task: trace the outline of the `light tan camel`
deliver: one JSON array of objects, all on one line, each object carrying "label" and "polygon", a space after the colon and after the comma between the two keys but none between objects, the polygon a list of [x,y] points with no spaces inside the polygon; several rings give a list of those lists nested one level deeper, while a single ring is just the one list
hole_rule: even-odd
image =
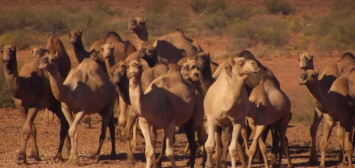
[{"label": "light tan camel", "polygon": [[202,49],[196,41],[192,40],[185,36],[182,30],[178,29],[164,36],[160,37],[155,41],[153,45],[156,49],[157,59],[158,57],[159,62],[168,63],[177,63],[181,58],[186,57],[192,57],[203,51]]},{"label": "light tan camel", "polygon": [[[253,89],[249,97],[249,99],[252,105],[250,111],[247,116],[248,123],[254,127],[256,126],[256,132],[248,153],[249,157],[248,168],[251,168],[253,157],[256,151],[258,143],[263,157],[264,161],[265,168],[269,167],[266,154],[266,147],[264,138],[261,138],[261,136],[268,126],[271,126],[273,131],[277,131],[281,139],[281,149],[279,149],[279,160],[278,165],[282,165],[281,164],[282,157],[285,150],[288,161],[288,167],[292,167],[289,154],[288,146],[285,145],[286,129],[287,131],[288,124],[291,119],[291,103],[289,99],[285,93],[277,86],[269,76],[264,76],[260,84]],[[273,148],[277,148],[278,144],[273,142]],[[277,140],[273,136],[273,141]],[[286,147],[286,151],[284,148]]]},{"label": "light tan camel", "polygon": [[64,79],[66,78],[71,68],[71,64],[70,59],[67,53],[61,40],[56,36],[50,36],[47,40],[47,49],[49,54],[52,54],[58,57],[58,65],[59,71],[61,75],[63,78]]},{"label": "light tan camel", "polygon": [[176,167],[174,159],[173,148],[173,139],[175,127],[183,124],[190,130],[188,136],[191,154],[190,159],[191,167],[194,167],[195,154],[196,150],[196,144],[194,144],[194,135],[193,128],[200,129],[198,128],[203,128],[203,116],[202,97],[196,89],[190,84],[182,79],[181,74],[177,71],[173,70],[164,75],[153,80],[153,81],[143,94],[141,83],[142,67],[138,60],[133,60],[128,63],[127,74],[129,81],[129,94],[133,111],[139,116],[139,124],[145,140],[146,148],[145,152],[147,163],[146,167],[156,166],[154,153],[154,149],[151,138],[150,127],[152,125],[164,129],[164,135],[166,139],[166,156],[171,162],[173,167]]},{"label": "light tan camel", "polygon": [[[50,84],[54,97],[61,102],[62,110],[70,126],[69,133],[72,148],[70,152],[69,163],[77,163],[78,159],[77,153],[78,145],[78,136],[76,130],[78,125],[83,118],[85,114],[99,113],[102,117],[102,125],[98,151],[94,156],[95,160],[99,160],[99,156],[102,145],[105,139],[107,125],[109,128],[112,146],[111,156],[116,155],[115,148],[114,125],[113,110],[116,99],[116,94],[114,91],[114,87],[109,80],[108,76],[103,73],[103,71],[95,61],[89,58],[83,60],[78,67],[71,70],[67,78],[63,81],[57,69],[58,64],[56,57],[50,56],[50,55],[42,58],[39,67],[44,70],[49,77]],[[76,114],[74,120],[72,114],[72,113]]]},{"label": "light tan camel", "polygon": [[128,24],[128,29],[133,31],[136,36],[136,44],[137,50],[140,50],[144,45],[148,44],[148,39],[149,35],[147,30],[146,25],[147,18],[144,18],[139,17],[132,19]]},{"label": "light tan camel", "polygon": [[[28,140],[31,139],[32,143],[30,144],[31,150],[29,157],[38,160],[40,160],[37,144],[36,135],[37,134],[36,127],[33,123],[39,110],[47,108],[56,114],[60,121],[61,128],[60,129],[60,141],[57,153],[54,157],[54,161],[62,160],[62,150],[64,142],[69,126],[68,122],[65,119],[60,107],[60,102],[55,99],[51,91],[48,79],[38,67],[39,63],[37,59],[30,60],[24,64],[19,73],[17,69],[16,47],[11,45],[5,45],[1,52],[1,58],[3,63],[7,85],[12,95],[15,104],[22,116],[22,143],[17,158],[18,164],[26,163],[26,149]],[[69,151],[70,146],[66,146]]]},{"label": "light tan camel", "polygon": [[[337,77],[348,74],[351,67],[355,65],[355,60],[354,56],[350,53],[344,53],[340,59],[336,63],[331,63],[325,67],[321,75],[319,75],[318,79],[323,96],[326,95],[334,81],[335,81]],[[309,163],[314,164],[318,163],[316,147],[316,139],[317,129],[323,117],[322,109],[318,109],[315,105],[314,117],[313,122],[310,128],[311,137],[312,139],[311,154],[310,158]],[[313,60],[315,55],[307,52],[299,53],[299,64],[301,69],[305,71],[308,70],[314,70]],[[337,134],[340,139],[343,139],[343,129],[338,122],[338,129]],[[344,158],[342,152],[339,157],[340,162],[346,163],[345,156]],[[340,148],[343,149],[343,141],[340,141]]]},{"label": "light tan camel", "polygon": [[320,167],[325,167],[325,157],[328,140],[335,122],[335,121],[339,121],[341,126],[345,128],[345,139],[344,150],[349,162],[347,166],[352,167],[353,137],[353,131],[355,120],[354,110],[355,110],[354,104],[354,100],[349,96],[349,92],[348,81],[343,77],[337,78],[332,85],[328,93],[324,94],[320,87],[320,83],[318,79],[318,72],[312,70],[308,70],[300,76],[299,83],[301,85],[305,85],[309,92],[310,96],[316,107],[316,109],[320,109],[321,112],[323,112],[324,120],[324,133],[322,139],[320,143],[321,161]]},{"label": "light tan camel", "polygon": [[237,148],[237,143],[240,132],[245,122],[245,118],[250,109],[248,95],[244,86],[244,82],[248,77],[250,73],[260,71],[255,60],[247,60],[242,57],[240,58],[232,58],[220,65],[215,73],[219,73],[218,77],[208,90],[204,102],[204,108],[207,119],[207,128],[208,138],[205,144],[207,155],[206,167],[212,167],[213,165],[211,160],[213,149],[215,145],[214,136],[216,131],[217,125],[224,127],[233,126],[232,139],[229,147],[229,151],[231,158],[231,163],[233,168],[236,167],[236,155],[238,154],[244,168],[245,166],[245,162],[243,153],[241,148]]}]

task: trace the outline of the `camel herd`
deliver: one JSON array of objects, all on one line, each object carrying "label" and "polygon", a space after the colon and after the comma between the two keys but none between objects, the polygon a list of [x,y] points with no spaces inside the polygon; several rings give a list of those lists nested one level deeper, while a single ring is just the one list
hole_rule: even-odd
[{"label": "camel herd", "polygon": [[[16,46],[6,44],[1,50],[1,56],[8,88],[16,105],[23,117],[22,142],[17,159],[18,164],[25,164],[27,159],[26,153],[27,143],[31,138],[29,158],[40,160],[36,137],[36,127],[33,123],[38,111],[42,109],[47,109],[55,114],[60,120],[60,142],[53,161],[63,161],[62,150],[65,145],[69,152],[68,164],[78,163],[78,138],[77,127],[84,118],[97,112],[102,118],[102,125],[98,148],[93,158],[98,161],[100,157],[100,151],[106,136],[106,130],[108,126],[112,145],[111,156],[116,156],[115,137],[121,136],[130,142],[127,159],[134,164],[133,152],[137,145],[136,135],[139,127],[144,137],[145,144],[146,168],[160,165],[164,152],[172,167],[176,167],[174,159],[174,142],[175,128],[179,126],[184,129],[188,143],[183,153],[191,153],[187,165],[194,168],[196,153],[200,148],[203,154],[203,167],[218,167],[226,166],[227,151],[231,158],[231,167],[236,167],[238,157],[242,167],[251,167],[255,153],[260,152],[263,158],[265,167],[272,165],[280,165],[284,154],[287,158],[287,167],[292,167],[286,131],[292,117],[290,100],[280,87],[280,83],[269,68],[262,65],[250,51],[242,51],[219,65],[211,60],[210,55],[201,48],[196,41],[187,38],[180,29],[158,38],[152,45],[148,41],[149,35],[146,26],[146,19],[136,18],[128,22],[128,27],[136,36],[135,44],[123,39],[115,32],[108,32],[105,38],[94,42],[88,51],[84,48],[81,37],[83,32],[79,30],[70,30],[69,35],[76,59],[80,64],[72,69],[69,57],[60,39],[54,35],[48,38],[47,48],[34,48],[32,52],[33,58],[26,62],[19,72],[17,67]],[[321,162],[319,167],[325,167],[327,141],[336,122],[338,123],[338,136],[341,148],[339,162],[352,168],[352,155],[355,144],[355,57],[351,52],[344,53],[339,61],[331,63],[319,74],[313,64],[314,55],[307,52],[299,53],[299,66],[304,71],[299,78],[299,84],[306,86],[315,107],[314,120],[310,129],[312,140],[310,163],[317,164],[316,139],[317,127],[324,117],[324,133],[320,145]],[[156,129],[163,129],[164,139],[160,156],[155,158],[155,147],[157,135]],[[269,163],[266,153],[265,140],[270,130],[272,137],[272,149]],[[114,105],[118,103],[118,127],[114,126]],[[248,141],[251,131],[256,132],[250,147]],[[197,143],[194,137],[197,133]]]}]

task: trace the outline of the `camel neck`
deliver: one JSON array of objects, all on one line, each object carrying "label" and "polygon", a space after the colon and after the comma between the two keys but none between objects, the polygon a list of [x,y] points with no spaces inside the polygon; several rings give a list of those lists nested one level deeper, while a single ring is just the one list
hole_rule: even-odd
[{"label": "camel neck", "polygon": [[143,92],[141,84],[141,81],[139,77],[133,77],[129,79],[129,93],[130,101],[132,106],[135,110],[138,116],[144,115],[142,113],[142,103],[144,95]]},{"label": "camel neck", "polygon": [[55,98],[59,101],[66,103],[72,101],[68,99],[72,98],[72,96],[70,96],[71,91],[69,87],[64,85],[63,82],[63,80],[58,70],[58,68],[52,68],[56,70],[46,70],[48,75],[51,88],[53,94]]},{"label": "camel neck", "polygon": [[21,93],[21,91],[19,91],[20,79],[17,67],[17,60],[15,59],[10,61],[5,64],[4,65],[5,76],[8,88],[11,93],[13,97],[18,98],[19,98],[19,93]]},{"label": "camel neck", "polygon": [[144,30],[138,31],[134,31],[134,32],[136,35],[137,48],[138,50],[141,49],[144,44],[148,42],[148,37],[149,35],[147,30],[145,28]]},{"label": "camel neck", "polygon": [[107,72],[111,80],[112,80],[112,68],[114,64],[113,55],[112,56],[108,56],[110,57],[103,59],[105,60],[105,64]]},{"label": "camel neck", "polygon": [[213,84],[214,80],[212,76],[212,73],[210,67],[209,67],[205,69],[204,69],[199,76],[201,85],[201,88],[202,86],[201,91],[202,91],[205,96],[207,92],[207,91],[212,84]]},{"label": "camel neck", "polygon": [[124,100],[126,104],[131,105],[129,94],[129,81],[126,75],[122,76],[120,80],[117,85],[118,85],[118,88],[117,89],[120,96]]},{"label": "camel neck", "polygon": [[80,41],[74,44],[72,44],[73,46],[74,52],[78,62],[80,63],[82,62],[84,58],[88,58],[90,56],[89,52],[86,51],[83,45],[81,39]]},{"label": "camel neck", "polygon": [[306,84],[306,86],[308,89],[309,94],[311,97],[311,98],[315,105],[315,107],[323,113],[327,113],[328,111],[327,105],[324,96],[325,96],[322,92],[318,81],[314,81],[316,82],[310,84]]}]

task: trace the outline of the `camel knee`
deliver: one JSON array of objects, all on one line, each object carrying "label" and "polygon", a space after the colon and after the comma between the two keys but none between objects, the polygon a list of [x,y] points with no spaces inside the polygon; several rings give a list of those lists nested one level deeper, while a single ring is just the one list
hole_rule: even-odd
[{"label": "camel knee", "polygon": [[145,155],[147,159],[148,161],[148,159],[152,159],[154,154],[154,150],[152,148],[146,147],[145,154]]},{"label": "camel knee", "polygon": [[231,156],[234,157],[237,155],[237,150],[236,146],[231,146],[233,145],[229,146],[229,148],[228,149]]},{"label": "camel knee", "polygon": [[166,154],[166,156],[169,160],[174,159],[173,149],[171,148],[167,148],[165,152]]}]

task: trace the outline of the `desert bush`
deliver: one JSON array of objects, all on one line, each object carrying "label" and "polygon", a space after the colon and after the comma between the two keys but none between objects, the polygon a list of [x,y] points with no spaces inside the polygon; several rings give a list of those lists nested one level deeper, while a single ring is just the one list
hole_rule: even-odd
[{"label": "desert bush", "polygon": [[207,0],[192,0],[189,4],[189,5],[194,12],[194,13],[199,14],[203,12],[206,8],[208,3],[207,4]]},{"label": "desert bush", "polygon": [[223,0],[214,0],[208,4],[205,11],[206,14],[213,14],[219,11],[223,11],[227,9],[228,8],[228,4]]},{"label": "desert bush", "polygon": [[229,29],[229,33],[233,39],[234,38],[250,39],[252,45],[260,44],[263,45],[282,46],[287,44],[288,43],[290,31],[287,22],[283,20],[275,18],[265,18],[263,17],[258,19],[244,22],[238,22],[230,27]]},{"label": "desert bush", "polygon": [[[1,72],[0,75],[0,108],[5,108],[14,107],[14,103],[10,92],[9,91],[7,86],[5,77],[3,72]],[[0,67],[0,69],[3,70],[3,65],[1,62]]]},{"label": "desert bush", "polygon": [[271,14],[277,14],[281,12],[283,15],[287,15],[292,14],[296,12],[296,9],[293,7],[288,3],[282,0],[270,0],[266,2],[265,3],[264,5]]}]

